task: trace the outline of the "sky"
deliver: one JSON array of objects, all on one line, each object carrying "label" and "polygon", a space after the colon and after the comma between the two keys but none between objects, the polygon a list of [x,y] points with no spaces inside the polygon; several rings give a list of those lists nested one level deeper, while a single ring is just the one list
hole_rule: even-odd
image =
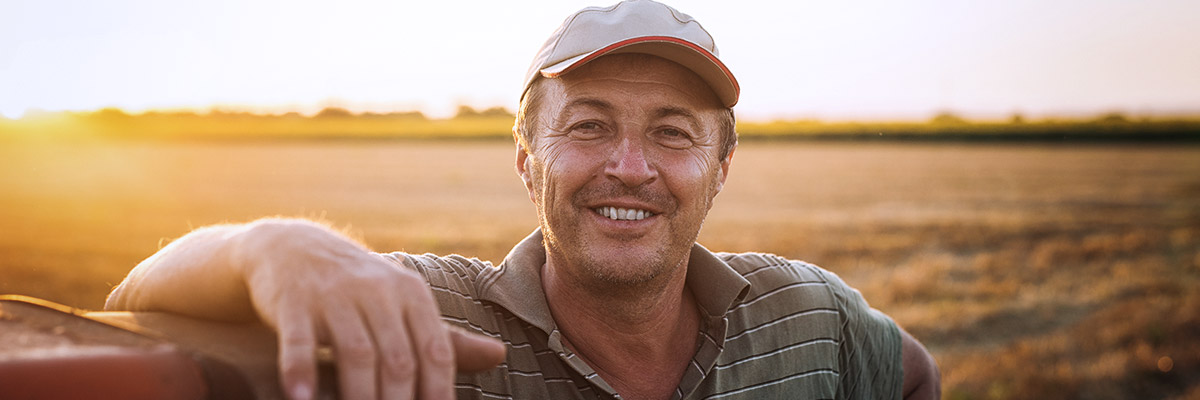
[{"label": "sky", "polygon": [[[452,115],[457,106],[516,108],[524,74],[536,50],[567,15],[585,6],[613,3],[570,0],[505,1],[329,1],[0,0],[0,116],[16,118],[31,110],[91,110],[115,106],[131,111],[228,109],[261,112],[314,112],[329,106],[376,112],[418,110],[438,118]],[[677,9],[694,17],[714,36],[722,59],[739,79],[743,95],[735,109],[741,119],[924,119],[944,110],[975,118],[1004,118],[1016,112],[1028,117],[1087,115],[1116,111],[1155,115],[1200,113],[1200,1],[1192,0],[875,0],[815,1],[717,0],[668,2]]]}]

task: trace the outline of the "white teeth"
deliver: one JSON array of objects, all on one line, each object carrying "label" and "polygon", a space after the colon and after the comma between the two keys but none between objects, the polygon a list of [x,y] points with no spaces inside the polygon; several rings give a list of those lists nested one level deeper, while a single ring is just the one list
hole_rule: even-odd
[{"label": "white teeth", "polygon": [[654,215],[653,213],[644,210],[632,209],[627,209],[612,207],[601,207],[594,210],[599,214],[608,218],[616,220],[641,220]]}]

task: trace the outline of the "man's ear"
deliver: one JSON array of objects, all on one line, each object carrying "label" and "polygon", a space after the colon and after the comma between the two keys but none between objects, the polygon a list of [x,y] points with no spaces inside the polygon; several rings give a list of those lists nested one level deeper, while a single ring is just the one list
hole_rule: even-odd
[{"label": "man's ear", "polygon": [[719,164],[720,168],[719,175],[717,178],[717,183],[715,186],[715,191],[712,195],[714,196],[723,189],[723,185],[728,175],[734,154],[737,148],[736,143],[730,150],[726,157],[721,160]]},{"label": "man's ear", "polygon": [[520,140],[516,142],[516,146],[515,168],[518,175],[524,183],[532,199],[533,193],[533,184],[530,170],[531,166],[531,162],[530,155],[522,144]]}]

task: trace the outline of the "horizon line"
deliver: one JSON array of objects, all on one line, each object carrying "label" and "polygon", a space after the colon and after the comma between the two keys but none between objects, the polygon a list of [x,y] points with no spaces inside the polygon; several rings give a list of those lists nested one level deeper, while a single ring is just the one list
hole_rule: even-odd
[{"label": "horizon line", "polygon": [[[460,104],[453,115],[443,116],[431,116],[426,110],[397,108],[384,110],[329,105],[302,111],[299,107],[282,108],[215,105],[204,107],[171,107],[136,109],[132,110],[117,106],[109,106],[92,109],[49,110],[30,108],[16,116],[0,114],[0,121],[18,122],[60,115],[82,115],[115,112],[133,117],[145,116],[149,114],[210,116],[223,114],[268,117],[299,116],[305,118],[315,118],[322,115],[351,117],[408,116],[432,120],[449,120],[465,116],[482,116],[497,117],[502,113],[511,118],[516,114],[506,106],[492,106],[482,107]],[[945,108],[917,115],[906,113],[847,116],[818,115],[814,113],[795,112],[787,116],[781,114],[771,117],[756,117],[737,115],[738,122],[760,123],[804,121],[838,123],[869,122],[923,122],[947,116],[973,122],[997,122],[1018,119],[1029,121],[1040,120],[1082,120],[1118,116],[1133,120],[1138,119],[1162,120],[1179,119],[1191,120],[1200,118],[1200,109],[1150,110],[1099,109],[1088,111],[1067,111],[1029,112],[1022,110],[1006,112],[972,112]]]}]

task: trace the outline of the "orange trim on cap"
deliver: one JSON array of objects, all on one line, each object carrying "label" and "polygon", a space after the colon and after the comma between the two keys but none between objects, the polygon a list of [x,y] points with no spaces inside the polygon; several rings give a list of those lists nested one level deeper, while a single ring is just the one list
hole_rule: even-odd
[{"label": "orange trim on cap", "polygon": [[554,73],[543,73],[545,77],[555,78],[574,69],[576,67],[620,48],[630,45],[645,42],[657,41],[662,42],[669,42],[685,46],[699,52],[721,69],[724,74],[733,85],[734,89],[735,103],[740,95],[740,86],[730,70],[718,59],[705,49],[689,41],[674,37],[666,36],[645,36],[628,39],[614,43],[593,52],[587,56],[573,63],[561,71]]}]

